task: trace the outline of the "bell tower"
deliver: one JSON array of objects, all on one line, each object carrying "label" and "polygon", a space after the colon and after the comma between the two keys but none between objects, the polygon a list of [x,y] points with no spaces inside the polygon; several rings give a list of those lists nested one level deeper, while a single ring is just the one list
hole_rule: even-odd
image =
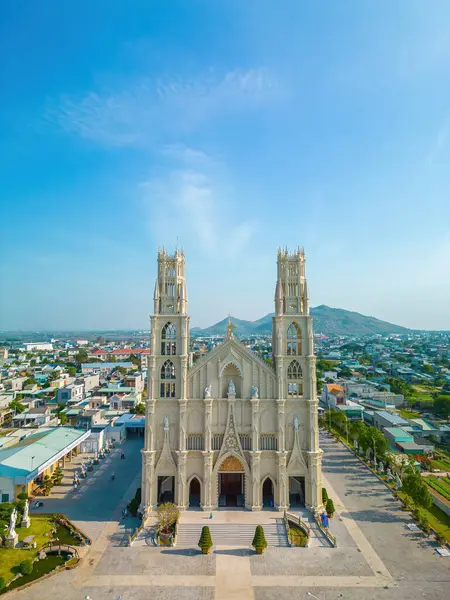
[{"label": "bell tower", "polygon": [[302,247],[290,252],[286,249],[279,249],[277,260],[277,279],[275,293],[275,315],[273,319],[272,337],[273,359],[277,382],[279,413],[279,460],[283,463],[282,453],[292,449],[286,448],[284,439],[285,421],[284,411],[300,415],[301,425],[304,432],[302,450],[308,458],[308,473],[306,477],[306,504],[316,509],[321,505],[321,452],[319,448],[318,425],[318,403],[316,385],[316,360],[314,354],[312,319],[309,313],[309,300],[307,282],[305,274],[305,254]]},{"label": "bell tower", "polygon": [[[186,464],[187,375],[189,347],[189,323],[185,268],[186,263],[183,249],[176,248],[174,253],[170,254],[164,249],[158,249],[158,258],[157,277],[154,290],[154,310],[150,317],[150,352],[148,368],[148,396],[146,400],[146,420],[143,456],[142,489],[142,508],[147,511],[155,507],[157,500],[157,475],[155,471],[156,446],[155,442],[156,428],[161,426],[162,417],[170,419],[170,429],[176,431],[175,442],[171,437],[172,449],[178,455],[177,468],[177,481],[184,481]],[[175,500],[180,507],[185,506],[185,486],[176,484],[175,489]]]}]

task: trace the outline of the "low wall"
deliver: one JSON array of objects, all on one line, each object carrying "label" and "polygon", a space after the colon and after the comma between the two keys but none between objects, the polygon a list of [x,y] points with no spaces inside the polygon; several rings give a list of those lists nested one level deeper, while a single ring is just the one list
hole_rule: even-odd
[{"label": "low wall", "polygon": [[436,506],[449,516],[450,516],[450,505],[447,504],[434,494],[432,489],[428,488],[432,496],[434,505]]}]

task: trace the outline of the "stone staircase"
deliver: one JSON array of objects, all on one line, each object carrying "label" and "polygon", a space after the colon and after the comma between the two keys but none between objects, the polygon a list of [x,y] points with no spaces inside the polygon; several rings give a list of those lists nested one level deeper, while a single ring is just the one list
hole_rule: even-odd
[{"label": "stone staircase", "polygon": [[[256,524],[232,523],[216,523],[212,520],[202,523],[209,526],[214,546],[246,547],[250,547],[255,533]],[[202,524],[198,523],[186,523],[180,522],[178,528],[177,543],[177,547],[186,548],[196,548],[201,534]],[[266,540],[269,546],[284,547],[288,546],[284,523],[282,518],[279,518],[273,523],[263,525]]]}]

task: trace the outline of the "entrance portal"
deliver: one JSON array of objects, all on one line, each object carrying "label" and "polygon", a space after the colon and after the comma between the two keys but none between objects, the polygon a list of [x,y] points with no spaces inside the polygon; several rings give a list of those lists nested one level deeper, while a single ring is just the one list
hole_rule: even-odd
[{"label": "entrance portal", "polygon": [[274,508],[274,492],[272,480],[268,476],[264,481],[262,489],[263,503],[263,507],[267,507]]},{"label": "entrance portal", "polygon": [[158,505],[167,502],[174,502],[174,496],[175,476],[158,476]]},{"label": "entrance portal", "polygon": [[300,506],[305,506],[305,477],[301,476],[295,476],[293,477],[289,477],[289,502],[291,507]]},{"label": "entrance portal", "polygon": [[189,491],[189,507],[200,507],[200,497],[201,493],[200,482],[195,476],[190,482]]},{"label": "entrance portal", "polygon": [[244,506],[244,473],[231,473],[227,472],[225,473],[219,473],[219,507],[239,507]]}]

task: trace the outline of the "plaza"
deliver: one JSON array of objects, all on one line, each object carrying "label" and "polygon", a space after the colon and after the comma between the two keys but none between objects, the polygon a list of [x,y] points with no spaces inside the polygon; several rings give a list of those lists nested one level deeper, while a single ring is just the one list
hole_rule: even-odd
[{"label": "plaza", "polygon": [[[124,462],[113,455],[98,480],[87,486],[79,499],[69,498],[70,493],[53,500],[56,510],[61,508],[94,539],[79,568],[55,575],[15,594],[20,599],[37,600],[61,594],[68,600],[79,600],[89,596],[94,600],[110,600],[119,597],[123,600],[154,598],[167,600],[178,599],[224,600],[233,598],[245,600],[304,600],[313,594],[322,600],[338,598],[409,599],[430,598],[441,600],[448,597],[450,574],[448,559],[438,557],[434,552],[435,541],[409,531],[405,525],[411,521],[409,513],[405,513],[389,491],[347,448],[321,433],[324,484],[334,501],[337,512],[329,527],[339,542],[336,549],[323,544],[305,548],[269,546],[263,556],[257,556],[250,547],[222,546],[218,539],[211,554],[204,557],[196,547],[159,548],[137,543],[127,548],[127,533],[134,525],[120,520],[120,511],[134,493],[140,467],[138,439],[127,441],[122,448],[128,457]],[[276,511],[218,511],[213,512],[213,523],[230,519],[241,524],[267,522],[280,516]],[[187,511],[182,515],[181,524],[209,518],[200,511]],[[108,480],[111,469],[115,470],[118,486],[114,489]]]}]

